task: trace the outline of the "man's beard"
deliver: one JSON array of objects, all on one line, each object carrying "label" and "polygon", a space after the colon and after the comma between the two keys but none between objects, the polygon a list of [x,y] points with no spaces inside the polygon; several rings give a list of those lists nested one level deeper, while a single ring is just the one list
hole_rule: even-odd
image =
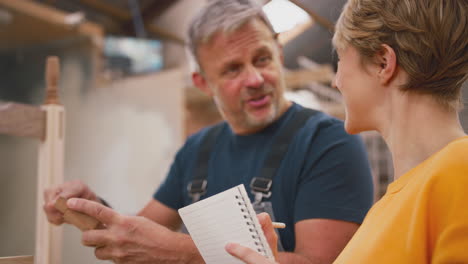
[{"label": "man's beard", "polygon": [[[266,87],[258,91],[259,88],[252,89],[248,89],[242,93],[241,97],[243,109],[241,118],[236,118],[235,122],[243,127],[255,129],[265,127],[272,123],[276,119],[279,112],[279,103],[273,95],[274,87]],[[258,94],[268,95],[273,96],[268,107],[268,112],[267,116],[260,119],[256,117],[245,108],[245,98],[250,98],[251,96]],[[223,102],[219,98],[216,93],[213,98],[216,105],[224,119],[227,119],[224,111],[225,109]]]},{"label": "man's beard", "polygon": [[245,117],[246,123],[247,125],[253,128],[264,127],[270,124],[276,119],[278,111],[277,103],[272,101],[268,107],[269,108],[267,116],[261,119],[258,119],[253,115],[247,111],[245,113],[246,119]]}]

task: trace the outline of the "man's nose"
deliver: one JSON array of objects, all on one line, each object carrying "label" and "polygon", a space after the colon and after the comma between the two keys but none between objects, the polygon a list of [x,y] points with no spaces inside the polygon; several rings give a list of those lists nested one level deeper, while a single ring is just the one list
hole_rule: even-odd
[{"label": "man's nose", "polygon": [[257,88],[262,87],[264,83],[264,79],[262,75],[260,70],[255,67],[251,66],[252,67],[247,67],[245,74],[244,85],[246,87],[253,88]]}]

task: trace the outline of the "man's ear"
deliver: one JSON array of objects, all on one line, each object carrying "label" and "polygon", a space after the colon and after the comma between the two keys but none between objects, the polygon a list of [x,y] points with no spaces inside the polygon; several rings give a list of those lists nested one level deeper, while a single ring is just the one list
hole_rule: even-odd
[{"label": "man's ear", "polygon": [[396,68],[397,70],[397,60],[395,51],[389,46],[385,44],[383,44],[381,50],[377,53],[376,57],[376,61],[378,65],[379,70],[378,72],[378,76],[382,83],[383,84],[388,84],[395,77],[397,73]]},{"label": "man's ear", "polygon": [[195,72],[193,73],[192,74],[192,80],[195,86],[202,91],[202,92],[211,97],[213,95],[212,91],[208,85],[206,80],[204,76],[199,72]]}]

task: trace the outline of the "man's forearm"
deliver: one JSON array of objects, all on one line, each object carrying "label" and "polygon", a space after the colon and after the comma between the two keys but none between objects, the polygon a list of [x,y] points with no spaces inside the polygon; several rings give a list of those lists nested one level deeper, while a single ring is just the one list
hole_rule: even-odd
[{"label": "man's forearm", "polygon": [[177,246],[174,251],[174,255],[177,259],[174,263],[195,264],[203,264],[205,263],[203,259],[195,245],[193,241],[189,235],[180,233],[176,233],[175,237]]}]

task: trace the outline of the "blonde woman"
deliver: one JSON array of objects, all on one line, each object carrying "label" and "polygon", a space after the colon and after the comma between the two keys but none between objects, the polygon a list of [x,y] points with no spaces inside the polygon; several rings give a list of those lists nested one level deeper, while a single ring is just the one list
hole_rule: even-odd
[{"label": "blonde woman", "polygon": [[[393,155],[395,181],[390,184],[385,195],[369,212],[360,228],[334,263],[468,263],[468,138],[459,123],[458,111],[461,107],[461,85],[467,80],[468,64],[468,0],[349,0],[338,21],[333,42],[339,56],[336,84],[343,96],[346,104],[346,131],[353,134],[369,130],[376,130],[383,136]],[[237,244],[227,244],[227,251],[247,263],[272,263],[261,256]],[[268,217],[261,214],[260,219],[269,240],[273,246],[275,237]]]}]

